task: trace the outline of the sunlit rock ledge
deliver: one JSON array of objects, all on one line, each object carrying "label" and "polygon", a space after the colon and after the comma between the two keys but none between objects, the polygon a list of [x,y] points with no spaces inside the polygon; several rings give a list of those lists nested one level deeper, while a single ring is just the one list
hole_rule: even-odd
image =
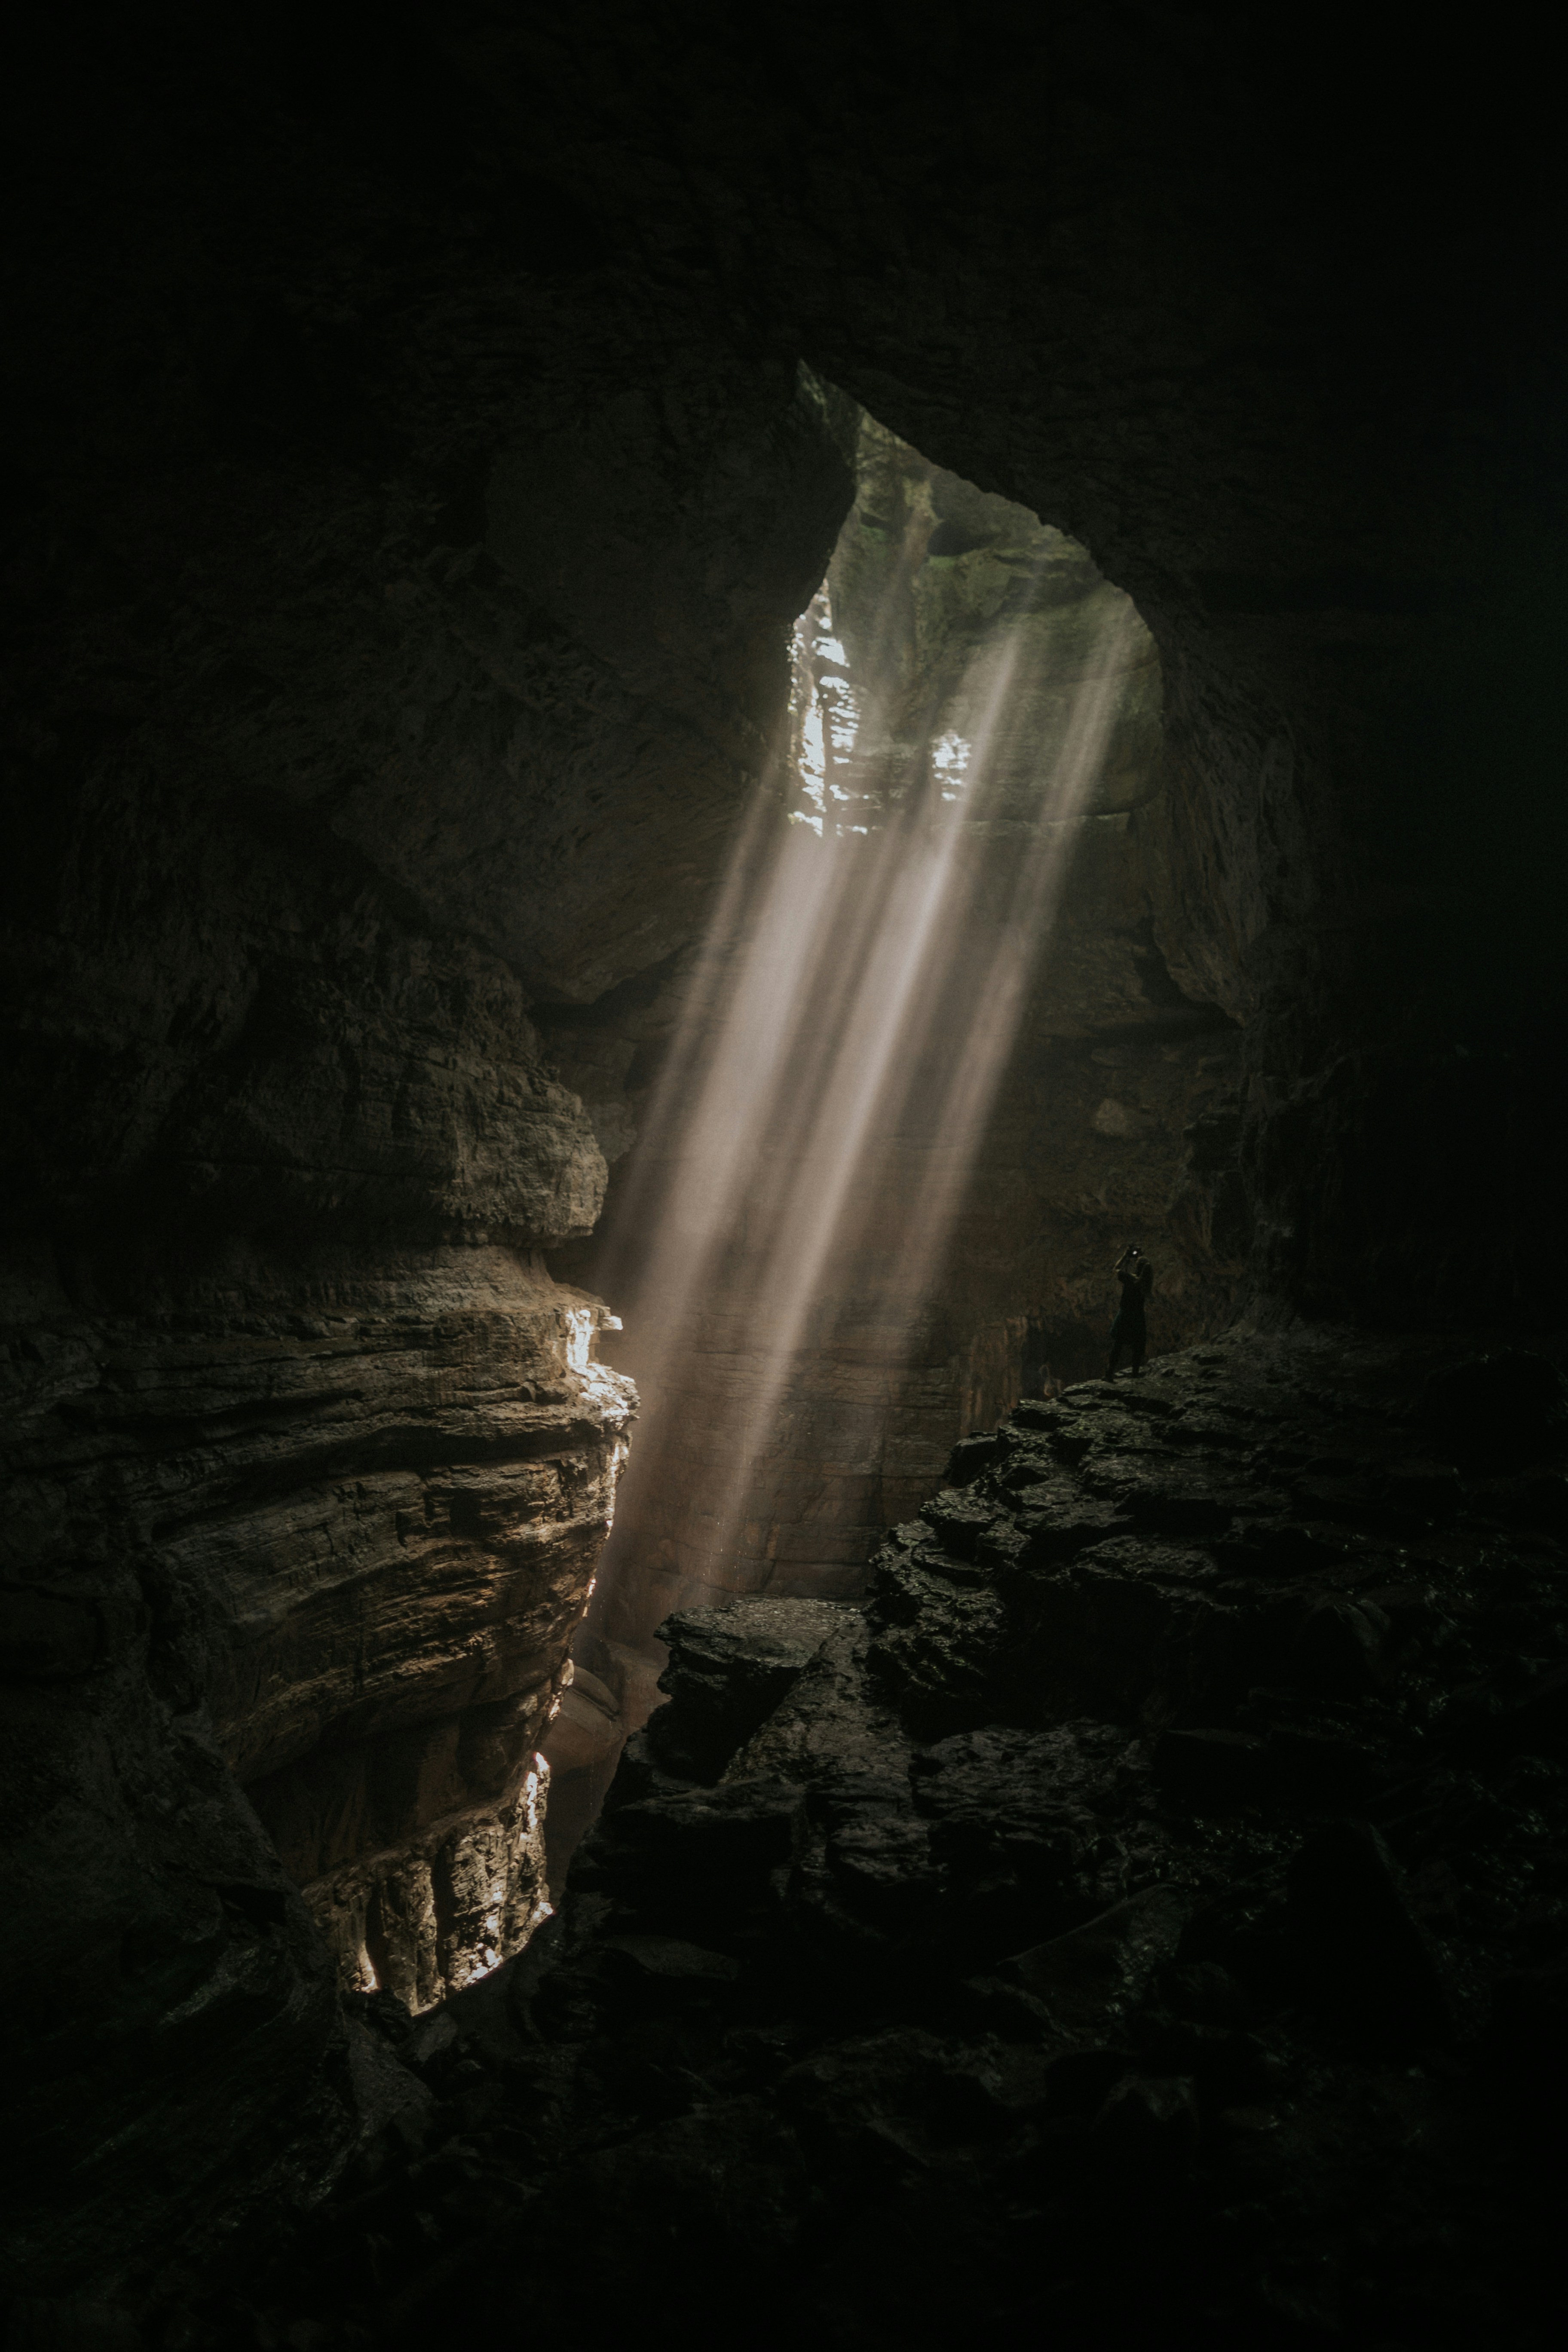
[{"label": "sunlit rock ledge", "polygon": [[[110,2113],[148,2036],[159,2053],[160,2097],[135,2095],[96,2156],[96,2200],[132,2246],[147,2200],[167,2210],[160,2152],[178,2144],[189,2210],[200,2210],[202,2168],[241,2160],[259,2179],[299,2133],[318,2167],[352,2138],[357,2094],[331,2087],[335,1981],[296,1889],[326,1928],[339,1985],[390,1987],[422,2008],[516,1949],[543,1910],[537,1746],[571,1670],[566,1655],[611,1518],[636,1391],[590,1358],[605,1309],[510,1249],[407,1250],[357,1274],[340,1264],[295,1287],[291,1307],[219,1305],[133,1320],[57,1312],[13,1332],[7,1365],[14,1426],[5,1643],[13,1694],[6,1780],[15,1793],[7,1871],[41,1924],[8,1957],[6,1999],[37,2030],[37,2127],[85,2100]],[[216,2109],[199,2086],[217,2061],[233,2078]]]}]

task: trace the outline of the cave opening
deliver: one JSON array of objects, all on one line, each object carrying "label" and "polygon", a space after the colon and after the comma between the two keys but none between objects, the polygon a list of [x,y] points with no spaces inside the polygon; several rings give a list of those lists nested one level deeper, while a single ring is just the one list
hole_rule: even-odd
[{"label": "cave opening", "polygon": [[1232,1304],[1185,1134],[1194,1114],[1214,1116],[1236,1081],[1226,1014],[1173,982],[1155,935],[1179,936],[1181,915],[1152,889],[1164,788],[1160,656],[1134,606],[1068,536],[931,462],[846,395],[803,371],[803,391],[846,453],[854,490],[826,576],[792,630],[788,701],[701,937],[667,990],[657,1076],[635,1104],[636,1140],[620,1162],[599,1232],[569,1262],[626,1326],[612,1352],[637,1381],[643,1411],[589,1618],[574,1643],[578,1682],[549,1738],[552,1874],[557,1875],[613,1772],[620,1740],[647,1717],[663,1654],[654,1631],[671,1611],[752,1594],[853,1598],[882,1527],[910,1516],[941,1481],[954,1444],[1034,1389],[1099,1366],[1111,1258],[1185,1188],[1187,1220],[1162,1265],[1165,1345],[1214,1328]]}]

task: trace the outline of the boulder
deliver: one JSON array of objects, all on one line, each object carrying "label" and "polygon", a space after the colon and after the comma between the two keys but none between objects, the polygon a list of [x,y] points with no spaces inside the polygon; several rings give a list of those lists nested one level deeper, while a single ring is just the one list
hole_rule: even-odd
[{"label": "boulder", "polygon": [[778,1706],[831,1632],[850,1613],[840,1604],[809,1599],[740,1599],[721,1607],[678,1612],[660,1624],[658,1636],[668,1645],[671,1657],[658,1683],[671,1702],[652,1715],[646,1732],[650,1753],[665,1770],[702,1783],[715,1782],[732,1756]]}]

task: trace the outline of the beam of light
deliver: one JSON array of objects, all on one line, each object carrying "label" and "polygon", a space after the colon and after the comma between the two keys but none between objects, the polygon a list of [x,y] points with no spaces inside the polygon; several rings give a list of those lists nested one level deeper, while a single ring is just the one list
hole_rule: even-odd
[{"label": "beam of light", "polygon": [[[904,828],[889,828],[878,845],[891,886],[878,897],[877,930],[849,1004],[842,1009],[830,1065],[791,1125],[801,1138],[799,1163],[770,1189],[773,1238],[756,1286],[755,1315],[764,1342],[762,1373],[745,1393],[736,1434],[736,1465],[717,1506],[716,1550],[721,1567],[733,1550],[737,1522],[795,1365],[796,1354],[866,1170],[868,1143],[889,1125],[906,1123],[939,1022],[947,1027],[945,1070],[927,1103],[924,1121],[935,1164],[899,1225],[898,1286],[907,1320],[917,1311],[939,1266],[946,1237],[967,1183],[1016,1031],[1025,992],[1064,884],[1068,839],[1097,778],[1115,701],[1112,677],[1101,676],[1080,691],[1041,815],[1025,836],[994,947],[964,987],[965,834],[955,822],[910,840]],[[969,757],[971,808],[986,807],[993,755],[1005,728],[1019,647],[1016,636],[996,665]],[[966,999],[953,1021],[953,991]]]},{"label": "beam of light", "polygon": [[1053,928],[1068,877],[1072,850],[1099,776],[1115,716],[1122,667],[1137,625],[1130,604],[1110,614],[1100,650],[1101,674],[1085,678],[1074,698],[1068,728],[1044,794],[1040,815],[1022,835],[1003,905],[993,919],[992,944],[970,984],[960,1045],[950,1053],[945,1082],[929,1107],[928,1126],[935,1143],[931,1166],[900,1228],[900,1287],[912,1298],[923,1297],[940,1269],[945,1244],[967,1188],[1020,1022],[1031,981]]},{"label": "beam of light", "polygon": [[[789,752],[758,786],[687,989],[598,1282],[655,1340],[658,1361],[645,1361],[652,1411],[630,1461],[627,1500],[648,1494],[678,1457],[688,1538],[618,1562],[615,1573],[658,1571],[668,1591],[766,1587],[770,1533],[745,1525],[816,1318],[847,1269],[874,1299],[879,1328],[912,1334],[935,1288],[1062,895],[1142,628],[1128,601],[1109,591],[1097,596],[1098,633],[1076,649],[1068,719],[1046,772],[1028,737],[1043,655],[1027,570],[1016,584],[1012,618],[982,634],[956,690],[945,689],[919,746],[889,748],[890,717],[910,707],[908,677],[893,691],[893,649],[931,524],[912,515],[886,584],[887,608],[838,628],[826,585],[797,625]],[[723,1376],[703,1381],[712,1418],[698,1438],[689,1424],[691,1399],[668,1391],[669,1368],[702,1357]],[[702,1328],[718,1298],[744,1328]],[[918,1163],[912,1183],[897,1173],[900,1151]]]}]

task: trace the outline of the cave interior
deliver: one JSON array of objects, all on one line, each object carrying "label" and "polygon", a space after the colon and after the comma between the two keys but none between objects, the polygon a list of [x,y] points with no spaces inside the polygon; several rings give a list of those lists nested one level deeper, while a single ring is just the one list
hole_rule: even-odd
[{"label": "cave interior", "polygon": [[[298,9],[37,27],[16,88],[6,682],[4,1690],[8,2077],[5,2343],[22,2352],[350,2352],[452,2340],[923,2347],[967,2331],[1278,2352],[1555,2343],[1568,2032],[1568,1334],[1555,1276],[1565,1029],[1561,203],[1530,59],[1236,7],[857,6],[817,28],[679,0],[570,10],[391,7],[369,36]],[[1105,1376],[1121,1250],[1152,1264],[1148,1363]]]}]

